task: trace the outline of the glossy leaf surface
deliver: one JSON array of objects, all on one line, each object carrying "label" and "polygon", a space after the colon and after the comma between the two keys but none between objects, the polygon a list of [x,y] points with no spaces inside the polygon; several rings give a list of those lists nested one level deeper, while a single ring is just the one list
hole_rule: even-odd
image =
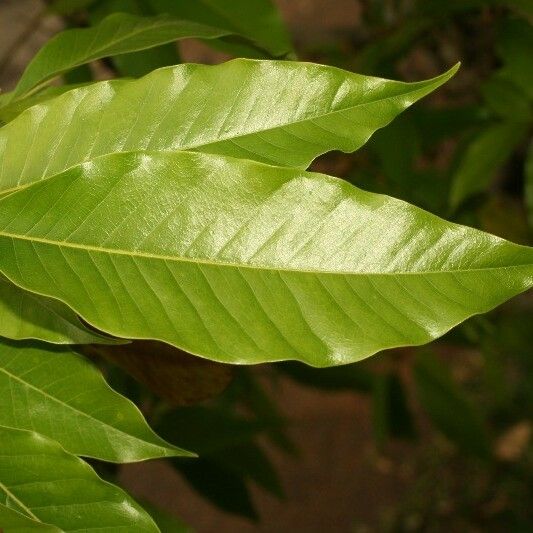
[{"label": "glossy leaf surface", "polygon": [[218,66],[182,65],[158,70],[141,79],[127,83],[103,82],[69,92],[53,100],[31,108],[0,130],[0,192],[15,190],[97,156],[118,152],[140,150],[190,150],[222,154],[289,166],[305,167],[318,155],[331,150],[354,151],[365,143],[374,131],[386,125],[407,107],[435,89],[452,76],[455,69],[435,79],[410,84],[362,76],[330,67],[295,62],[235,60]]},{"label": "glossy leaf surface", "polygon": [[99,334],[87,328],[73,311],[60,301],[29,292],[15,285],[0,274],[0,336],[14,340],[35,339],[57,344],[82,344],[86,343],[101,344],[116,344],[115,340]]},{"label": "glossy leaf surface", "polygon": [[34,432],[13,429],[0,426],[0,504],[10,507],[36,521],[52,524],[64,532],[87,531],[115,532],[120,531],[154,533],[158,533],[158,529],[150,517],[123,490],[101,480],[89,466],[78,458],[66,452],[55,442]]},{"label": "glossy leaf surface", "polygon": [[321,366],[353,362],[386,348],[427,343],[473,314],[485,312],[533,285],[533,250],[466,227],[452,224],[401,201],[357,189],[342,180],[303,171],[204,154],[169,152],[119,154],[101,157],[0,200],[0,269],[22,286],[61,299],[97,328],[120,337],[158,339],[211,359],[235,364],[294,359]]},{"label": "glossy leaf surface", "polygon": [[46,43],[27,67],[15,89],[13,97],[18,98],[65,72],[80,65],[105,57],[149,48],[179,39],[195,37],[214,38],[227,35],[228,31],[166,16],[148,17],[140,17],[123,13],[116,13],[108,17],[95,27],[70,29],[60,33]]},{"label": "glossy leaf surface", "polygon": [[109,461],[128,462],[160,457],[190,454],[168,444],[152,432],[139,411],[132,403],[109,388],[100,373],[85,359],[69,351],[50,351],[33,345],[2,342],[0,346],[0,425],[36,431],[57,441],[68,451],[77,455],[93,457]]},{"label": "glossy leaf surface", "polygon": [[[57,86],[46,87],[32,95],[16,101],[9,103],[8,102],[11,97],[11,93],[7,93],[10,97],[6,102],[7,105],[1,107],[1,101],[0,104],[0,121],[5,124],[11,121],[27,109],[33,106],[44,102],[61,95],[71,90],[87,85],[87,83],[76,83]],[[118,84],[127,82],[126,80],[116,79],[111,82],[114,86],[118,86]]]}]

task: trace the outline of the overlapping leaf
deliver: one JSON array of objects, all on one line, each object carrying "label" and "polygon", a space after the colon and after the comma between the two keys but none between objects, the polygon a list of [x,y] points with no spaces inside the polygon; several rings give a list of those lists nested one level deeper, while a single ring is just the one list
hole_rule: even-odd
[{"label": "overlapping leaf", "polygon": [[0,525],[3,533],[61,533],[60,529],[29,517],[5,505],[0,504]]},{"label": "overlapping leaf", "polygon": [[179,39],[195,37],[216,38],[228,34],[228,31],[166,16],[140,17],[124,13],[116,13],[106,18],[99,24],[91,28],[66,30],[48,41],[29,64],[16,86],[13,96],[16,99],[34,90],[50,80],[71,69],[99,58],[145,49]]},{"label": "overlapping leaf", "polygon": [[325,66],[295,62],[236,60],[218,66],[184,65],[160,69],[138,80],[126,83],[103,82],[71,91],[55,99],[31,108],[0,130],[0,193],[17,189],[58,173],[70,167],[100,155],[137,150],[192,150],[239,157],[283,165],[305,167],[318,155],[331,150],[353,151],[363,145],[374,132],[387,124],[404,109],[435,89],[452,76],[456,68],[434,79],[410,84],[363,76]]},{"label": "overlapping leaf", "polygon": [[[229,2],[225,0],[197,0],[193,2],[186,0],[148,0],[148,4],[157,12],[166,13],[179,17],[224,29],[252,40],[275,57],[283,56],[292,51],[289,35],[272,0],[233,0]],[[242,46],[238,48],[230,47],[230,51],[249,53],[249,48]]]},{"label": "overlapping leaf", "polygon": [[159,339],[214,360],[236,363],[254,363],[284,359],[298,359],[319,367],[359,360],[385,348],[429,342],[469,316],[486,311],[533,285],[533,250],[466,227],[448,223],[424,211],[389,197],[364,192],[342,181],[322,175],[207,154],[162,152],[117,154],[96,159],[0,200],[0,270],[25,288],[59,298],[99,329],[120,336]]},{"label": "overlapping leaf", "polygon": [[38,523],[52,524],[64,532],[85,531],[115,532],[119,531],[153,533],[160,532],[149,516],[122,490],[101,480],[89,466],[78,458],[64,451],[57,443],[34,432],[13,429],[0,426],[0,504],[13,509]]},{"label": "overlapping leaf", "polygon": [[[7,93],[6,105],[2,106],[2,102],[0,102],[0,122],[5,124],[11,121],[28,108],[46,101],[82,86],[87,85],[87,83],[77,83],[58,86],[51,86],[43,89],[37,93],[19,100],[9,103],[8,103],[12,96],[12,93]],[[111,82],[114,86],[127,81],[121,79],[116,79]]]},{"label": "overlapping leaf", "polygon": [[109,388],[98,371],[83,358],[69,351],[53,351],[30,345],[0,342],[0,425],[21,429],[34,430],[57,441],[68,451],[77,455],[88,456],[110,461],[125,462],[144,460],[150,458],[190,454],[172,446],[161,439],[151,431],[141,414],[133,404]]},{"label": "overlapping leaf", "polygon": [[17,340],[32,339],[42,340],[56,344],[83,344],[87,343],[100,344],[116,344],[115,340],[92,331],[83,324],[75,313],[60,301],[44,297],[24,290],[10,282],[4,276],[0,275],[0,337]]}]

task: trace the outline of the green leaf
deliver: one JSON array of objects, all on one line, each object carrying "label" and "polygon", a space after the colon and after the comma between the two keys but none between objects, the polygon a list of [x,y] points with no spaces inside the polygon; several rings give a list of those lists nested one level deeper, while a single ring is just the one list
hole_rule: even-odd
[{"label": "green leaf", "polygon": [[57,344],[82,344],[86,343],[101,344],[114,344],[121,342],[93,331],[86,327],[72,310],[58,300],[44,297],[27,291],[13,284],[6,278],[0,274],[0,337],[16,340],[35,339]]},{"label": "green leaf", "polygon": [[149,428],[141,414],[133,404],[109,388],[98,371],[85,359],[69,351],[52,351],[37,346],[2,341],[0,345],[0,425],[21,429],[34,430],[59,442],[63,448],[72,453],[114,462],[131,462],[152,458],[190,454],[163,441]]},{"label": "green leaf", "polygon": [[407,107],[435,89],[452,76],[456,68],[432,80],[409,84],[362,76],[326,66],[295,62],[237,60],[215,66],[183,65],[158,70],[139,80],[123,83],[103,82],[71,91],[53,100],[31,108],[0,130],[0,192],[14,190],[58,173],[74,165],[98,156],[115,152],[142,150],[192,150],[233,156],[290,166],[306,167],[316,156],[331,150],[353,151],[361,147],[376,130],[386,125]]},{"label": "green leaf", "polygon": [[[168,43],[156,47],[110,57],[111,61],[121,76],[134,77],[140,77],[147,74],[155,69],[180,63],[179,54],[175,43]],[[90,10],[88,14],[90,25],[95,26],[108,16],[114,13],[128,13],[137,16],[150,16],[159,14],[151,9],[148,2],[140,0],[107,0],[104,2],[100,2]],[[168,15],[169,13],[159,13]]]},{"label": "green leaf", "polygon": [[101,58],[145,49],[180,39],[193,37],[216,38],[229,33],[227,31],[198,24],[190,21],[180,20],[166,16],[148,17],[139,17],[123,13],[116,13],[108,17],[96,26],[89,28],[65,30],[47,42],[29,64],[16,87],[13,96],[15,100],[27,94],[63,73],[78,66]]},{"label": "green leaf", "polygon": [[157,153],[126,153],[100,157],[0,200],[0,270],[22,287],[62,300],[93,326],[119,337],[158,339],[191,352],[221,362],[246,364],[295,358],[317,367],[354,362],[387,348],[428,343],[473,314],[486,312],[515,295],[533,286],[533,250],[473,229],[450,223],[401,201],[357,189],[346,182],[323,175],[206,154],[161,152]]},{"label": "green leaf", "polygon": [[477,193],[486,191],[491,184],[495,175],[500,168],[508,159],[517,145],[523,140],[528,128],[527,123],[507,122],[501,122],[489,126],[480,133],[470,144],[466,150],[453,177],[452,186],[450,192],[450,204],[452,208],[457,208],[464,200]]},{"label": "green leaf", "polygon": [[55,525],[66,533],[72,531],[118,531],[158,533],[158,529],[150,517],[121,489],[101,480],[89,466],[78,458],[66,452],[55,442],[35,432],[25,431],[0,426],[0,503],[16,510],[34,520]]},{"label": "green leaf", "polygon": [[33,519],[5,505],[0,504],[0,530],[4,533],[61,533],[61,530],[58,528]]},{"label": "green leaf", "polygon": [[421,353],[417,360],[414,369],[415,380],[420,401],[423,407],[437,428],[463,451],[483,459],[489,458],[491,454],[491,446],[482,417],[462,391],[453,381],[445,365],[441,364],[435,357],[428,353]]},{"label": "green leaf", "polygon": [[188,0],[148,0],[149,5],[157,12],[166,13],[178,17],[223,29],[249,39],[267,51],[274,57],[283,56],[292,51],[289,35],[272,0],[233,0],[229,2],[225,0],[196,0],[192,2]]},{"label": "green leaf", "polygon": [[126,54],[117,55],[112,57],[112,62],[120,76],[137,78],[146,75],[156,69],[173,65],[180,63],[179,55],[174,43],[168,43],[168,44],[148,49]]}]

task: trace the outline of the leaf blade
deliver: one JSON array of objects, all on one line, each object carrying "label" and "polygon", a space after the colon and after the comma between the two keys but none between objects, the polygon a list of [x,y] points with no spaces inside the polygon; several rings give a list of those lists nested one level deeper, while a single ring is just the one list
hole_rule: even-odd
[{"label": "leaf blade", "polygon": [[357,189],[343,181],[322,175],[205,154],[164,152],[120,154],[102,157],[5,198],[0,203],[0,269],[26,288],[54,296],[66,302],[88,322],[120,337],[157,339],[216,361],[246,364],[294,358],[320,367],[359,360],[385,348],[428,343],[471,315],[487,311],[533,285],[533,249],[511,243],[476,230],[452,224],[401,201]]},{"label": "leaf blade", "polygon": [[[132,403],[109,388],[98,371],[87,361],[70,351],[51,351],[31,344],[21,345],[4,341],[0,343],[0,424],[22,430],[34,430],[57,441],[68,451],[75,454],[116,462],[132,462],[151,458],[190,454],[168,444],[151,431],[141,414]],[[78,391],[81,383],[84,387],[83,392]]]},{"label": "leaf blade", "polygon": [[292,51],[289,34],[283,24],[278,11],[271,0],[235,0],[229,3],[224,0],[198,0],[192,3],[185,0],[148,0],[153,9],[182,18],[225,29],[249,39],[255,42],[275,57],[286,55]]},{"label": "leaf blade", "polygon": [[61,533],[61,530],[55,527],[33,519],[9,507],[0,503],[0,523],[5,533],[31,533],[35,532],[52,533]]},{"label": "leaf blade", "polygon": [[158,529],[150,517],[125,493],[121,489],[101,480],[89,466],[78,458],[64,451],[57,443],[34,432],[19,430],[0,426],[0,493],[1,503],[22,508],[34,520],[53,524],[65,532],[79,530],[119,531],[123,529],[128,531],[157,533]]},{"label": "leaf blade", "polygon": [[102,344],[114,344],[122,342],[90,330],[85,326],[74,312],[60,301],[44,297],[34,293],[26,291],[12,283],[0,274],[0,336],[6,338],[14,340],[40,340],[56,344],[83,344],[87,343]]},{"label": "leaf blade", "polygon": [[407,107],[442,84],[453,75],[457,67],[434,79],[410,84],[354,74],[331,67],[296,62],[235,60],[217,66],[185,65],[160,69],[141,79],[129,82],[102,82],[68,92],[64,95],[31,108],[0,130],[0,193],[14,191],[51,176],[92,158],[115,152],[143,150],[192,150],[244,158],[288,166],[306,167],[316,156],[334,149],[354,151],[364,144],[375,130],[384,126]]},{"label": "leaf blade", "polygon": [[193,37],[216,38],[228,34],[227,30],[221,30],[207,26],[166,16],[140,17],[124,13],[115,13],[106,18],[99,24],[90,28],[65,30],[47,42],[30,63],[23,74],[14,91],[13,98],[18,99],[65,72],[81,65],[101,58],[150,48],[180,39]]}]

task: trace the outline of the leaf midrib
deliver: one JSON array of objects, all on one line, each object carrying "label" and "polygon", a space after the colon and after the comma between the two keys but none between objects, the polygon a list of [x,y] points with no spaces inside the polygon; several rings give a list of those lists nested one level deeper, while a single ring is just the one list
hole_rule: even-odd
[{"label": "leaf midrib", "polygon": [[[169,17],[163,15],[157,18],[160,20],[153,21],[150,26],[143,26],[140,30],[135,30],[120,38],[110,41],[104,46],[96,49],[91,55],[86,57],[91,57],[95,54],[99,54],[106,51],[111,47],[147,31],[151,31],[156,28],[160,28],[163,26],[172,26],[179,25],[180,22],[185,22],[200,27],[204,26],[206,29],[208,26],[183,19],[184,20],[173,20]],[[209,27],[209,29],[213,29],[215,34],[218,31],[222,32],[219,36],[230,34],[230,31]],[[139,21],[134,21],[135,25],[139,25]],[[73,62],[72,66],[77,62]],[[174,40],[176,39],[171,39],[170,42]]]},{"label": "leaf midrib", "polygon": [[0,481],[0,489],[6,494],[8,498],[10,498],[18,504],[29,516],[31,518],[41,523],[42,523],[36,515],[17,497],[9,490],[9,488]]},{"label": "leaf midrib", "polygon": [[[150,27],[143,27],[142,29],[134,31],[123,37],[109,42],[104,46],[97,49],[90,55],[86,56],[83,62],[88,61],[94,61],[100,54],[104,53],[114,46],[130,39],[140,34],[165,26],[173,26],[183,21],[173,20],[169,17],[161,16],[159,21],[154,21]],[[44,78],[35,86],[17,94],[17,88],[15,88],[14,97],[14,101],[20,100],[23,96],[27,96],[59,76],[64,72],[69,69],[79,65],[80,61],[73,61],[67,66],[58,71],[53,72]],[[213,28],[213,34],[209,37],[202,38],[217,38],[230,35],[230,31],[217,28]],[[184,21],[193,25],[208,27],[209,26],[197,23],[192,21],[184,20]],[[180,38],[169,39],[169,43]],[[134,24],[139,25],[138,21]],[[95,32],[98,36],[99,31]],[[89,30],[93,28],[86,28]]]},{"label": "leaf midrib", "polygon": [[0,237],[38,243],[61,248],[68,248],[81,250],[87,252],[94,252],[112,255],[119,255],[157,260],[188,263],[202,265],[228,267],[239,269],[244,268],[254,270],[268,270],[280,272],[293,272],[305,274],[346,275],[371,276],[425,275],[436,274],[452,274],[464,272],[479,272],[517,268],[533,268],[533,263],[527,263],[512,265],[463,269],[428,270],[414,271],[397,271],[385,272],[363,271],[321,270],[280,267],[264,265],[257,265],[246,263],[235,263],[223,261],[215,261],[202,258],[198,259],[181,256],[172,256],[147,252],[131,251],[114,248],[106,248],[94,245],[54,240],[31,236],[13,234],[5,231],[0,231]]}]

